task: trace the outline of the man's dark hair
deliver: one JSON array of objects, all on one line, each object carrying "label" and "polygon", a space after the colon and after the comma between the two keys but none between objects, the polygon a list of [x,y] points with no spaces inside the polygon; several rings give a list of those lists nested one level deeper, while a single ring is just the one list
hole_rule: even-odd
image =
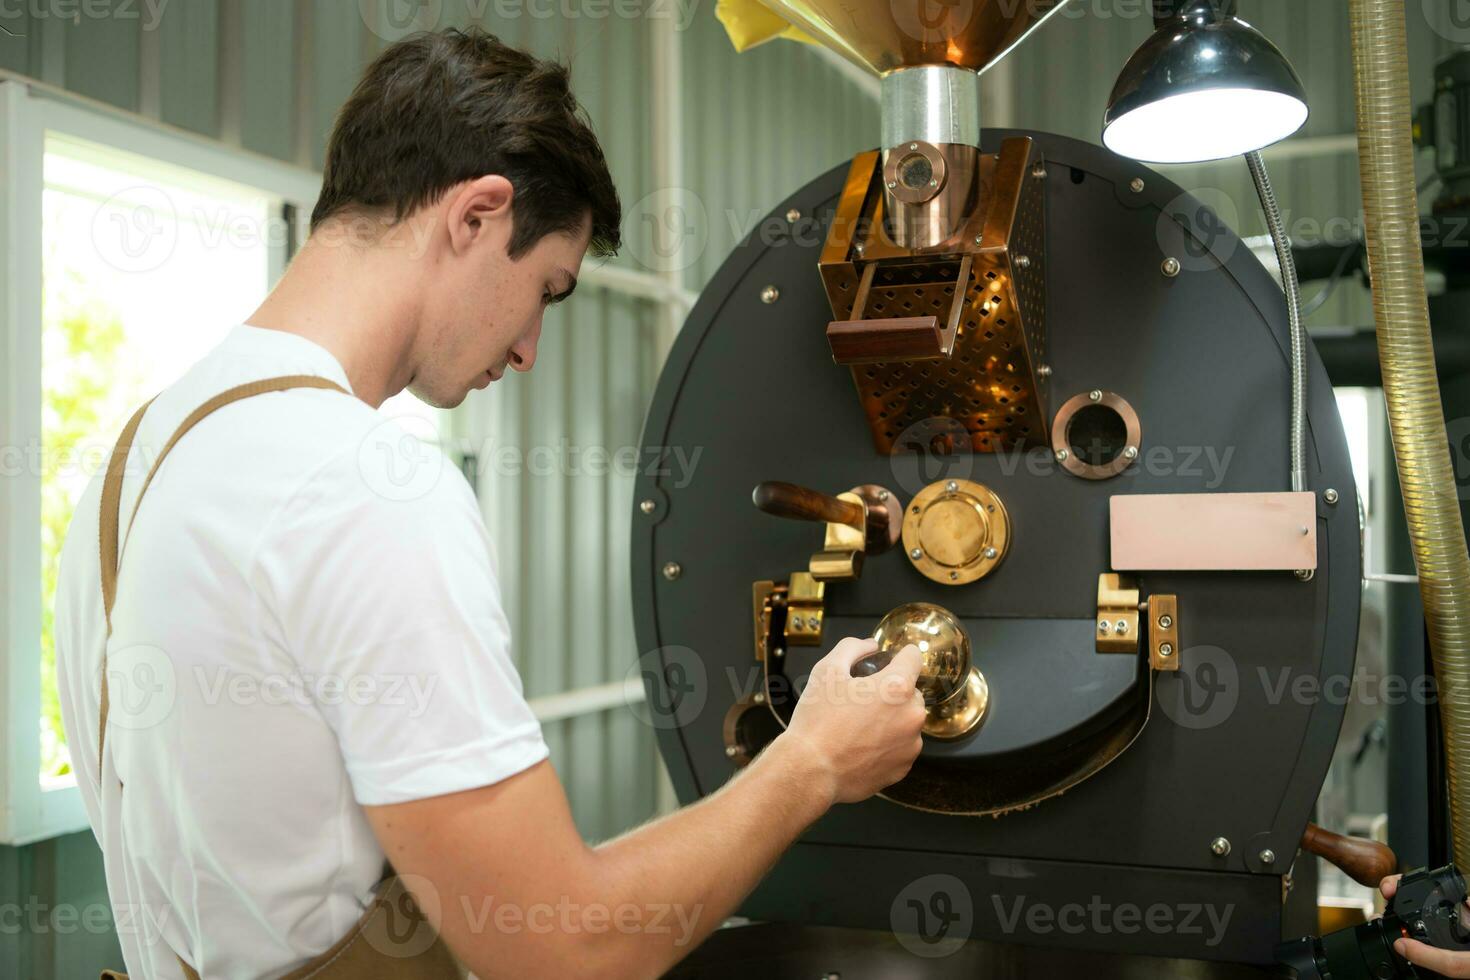
[{"label": "man's dark hair", "polygon": [[511,258],[518,258],[549,233],[578,231],[590,212],[592,253],[601,257],[613,254],[620,245],[621,205],[599,143],[569,87],[569,69],[505,45],[492,34],[473,28],[420,33],[389,46],[369,67],[337,117],[327,150],[322,190],[312,216],[312,230],[333,216],[355,212],[391,213],[398,222],[422,206],[434,203],[453,185],[489,174],[501,174],[513,184]]}]

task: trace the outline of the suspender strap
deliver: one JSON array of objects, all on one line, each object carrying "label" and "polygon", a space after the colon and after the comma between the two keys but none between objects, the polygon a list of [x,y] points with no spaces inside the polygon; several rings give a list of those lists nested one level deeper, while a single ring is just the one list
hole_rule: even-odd
[{"label": "suspender strap", "polygon": [[[100,537],[99,548],[102,591],[107,634],[111,635],[111,613],[115,602],[119,564],[120,508],[125,465],[143,415],[151,404],[151,400],[133,415],[122,432],[109,460],[101,495],[99,530]],[[255,381],[229,389],[213,397],[191,412],[169,439],[152,464],[136,500],[128,524],[130,530],[144,495],[167,455],[178,441],[201,420],[225,405],[263,393],[298,388],[332,389],[348,394],[340,385],[328,379],[312,375],[294,375]],[[109,705],[106,652],[103,648],[98,746],[99,772],[105,743]]]}]

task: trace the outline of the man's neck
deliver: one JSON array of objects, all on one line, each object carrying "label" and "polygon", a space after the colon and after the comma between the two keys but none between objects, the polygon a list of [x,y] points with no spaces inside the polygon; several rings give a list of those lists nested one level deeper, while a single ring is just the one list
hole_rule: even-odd
[{"label": "man's neck", "polygon": [[270,295],[246,322],[253,326],[297,334],[325,348],[340,362],[356,396],[375,408],[412,382],[416,366],[416,346],[420,312],[410,287],[415,279],[415,252],[383,245],[352,244],[316,233],[305,244]]}]

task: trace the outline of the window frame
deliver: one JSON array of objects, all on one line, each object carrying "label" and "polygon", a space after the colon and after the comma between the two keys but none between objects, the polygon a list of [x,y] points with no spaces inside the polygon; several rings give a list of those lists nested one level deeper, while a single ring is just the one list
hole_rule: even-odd
[{"label": "window frame", "polygon": [[[0,194],[0,365],[0,446],[20,449],[39,443],[42,430],[42,249],[45,140],[54,133],[211,175],[256,189],[296,208],[296,241],[304,240],[304,223],[318,197],[321,174],[191,134],[36,83],[0,79],[0,170],[7,178]],[[18,845],[88,828],[88,820],[76,784],[46,788],[41,781],[41,473],[22,466],[17,474],[0,473],[0,649],[0,720],[6,737],[0,745],[0,844]],[[288,243],[270,243],[268,279],[272,286],[286,268]]]}]

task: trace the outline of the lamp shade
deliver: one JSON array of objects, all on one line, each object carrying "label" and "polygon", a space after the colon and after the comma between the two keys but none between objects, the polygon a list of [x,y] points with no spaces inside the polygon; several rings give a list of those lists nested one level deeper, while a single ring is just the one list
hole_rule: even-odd
[{"label": "lamp shade", "polygon": [[1309,116],[1305,93],[1299,78],[1280,51],[1255,28],[1233,15],[1234,3],[1217,0],[1190,0],[1176,5],[1176,11],[1155,17],[1156,30],[1125,64],[1111,94],[1104,119],[1103,143],[1119,155],[1153,163],[1184,163],[1220,159],[1260,149],[1295,133]]}]

